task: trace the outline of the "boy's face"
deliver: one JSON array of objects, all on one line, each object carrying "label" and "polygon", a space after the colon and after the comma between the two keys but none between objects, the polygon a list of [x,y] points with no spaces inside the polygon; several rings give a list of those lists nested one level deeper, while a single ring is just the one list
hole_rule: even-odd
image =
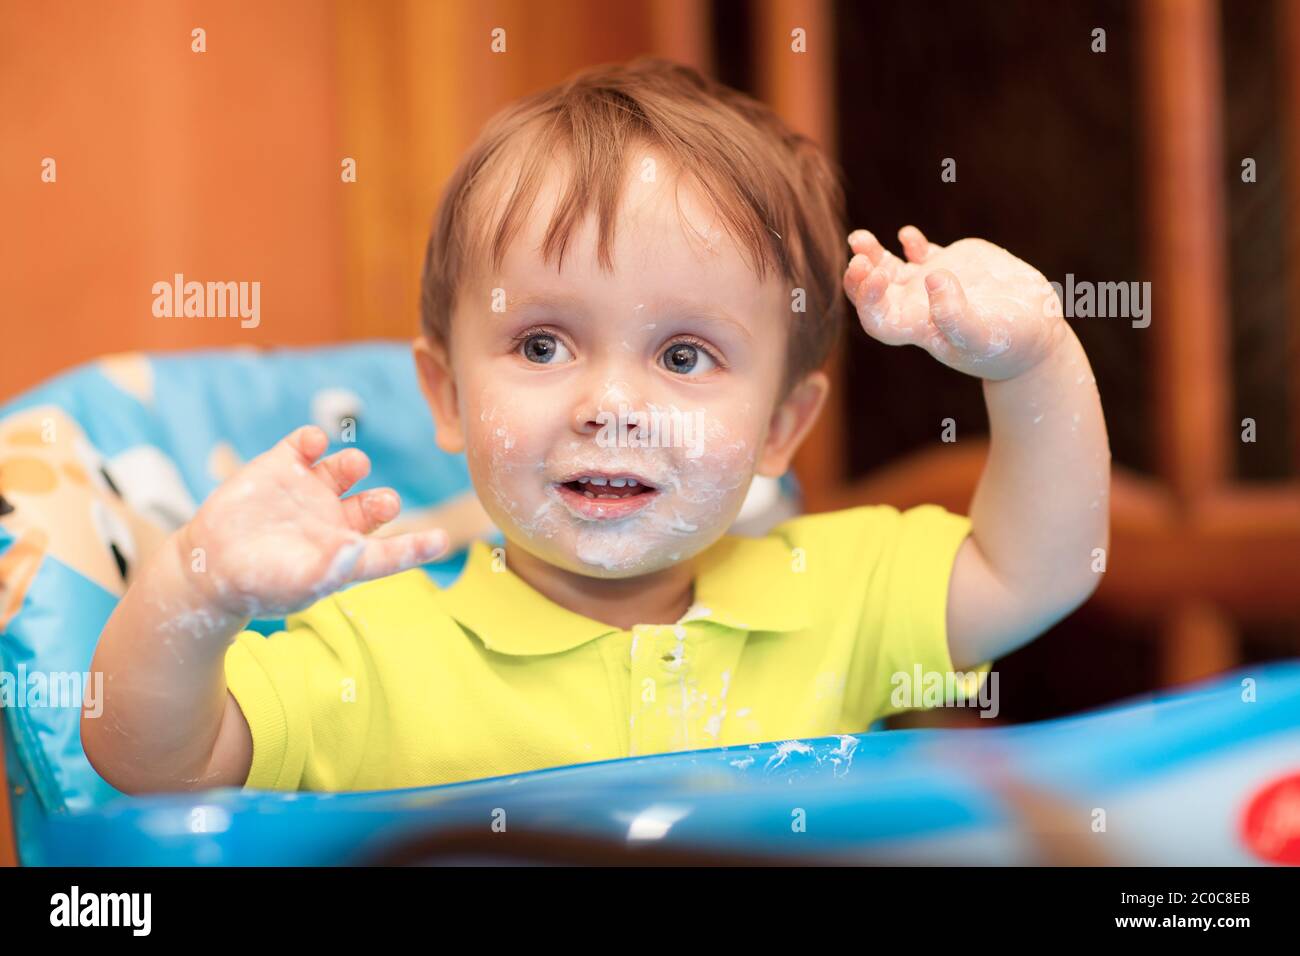
[{"label": "boy's face", "polygon": [[613,245],[614,273],[603,272],[596,259],[596,219],[590,215],[569,241],[561,273],[542,263],[539,250],[561,185],[553,174],[540,193],[531,219],[511,244],[498,275],[464,282],[453,321],[449,354],[419,338],[416,353],[443,450],[466,451],[472,479],[488,514],[513,544],[557,567],[587,576],[621,578],[654,572],[692,556],[720,538],[735,518],[755,473],[780,476],[820,406],[826,382],[817,372],[778,407],[789,336],[791,292],[777,276],[760,283],[712,210],[684,184],[674,198],[675,178],[663,175],[667,162],[657,157],[658,183],[630,175]]}]

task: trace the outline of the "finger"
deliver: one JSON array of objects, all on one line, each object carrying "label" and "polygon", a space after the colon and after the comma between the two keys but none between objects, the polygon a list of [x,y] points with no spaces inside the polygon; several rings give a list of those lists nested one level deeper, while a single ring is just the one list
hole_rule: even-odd
[{"label": "finger", "polygon": [[328,447],[328,437],[324,430],[314,425],[304,425],[293,431],[278,444],[277,450],[291,454],[297,462],[305,466],[311,465]]},{"label": "finger", "polygon": [[866,256],[873,266],[884,268],[889,281],[894,281],[898,279],[903,263],[894,254],[887,250],[871,232],[866,230],[857,230],[849,236],[849,243],[855,254],[861,254]]},{"label": "finger", "polygon": [[862,254],[867,256],[873,266],[877,264],[886,251],[878,240],[870,231],[859,229],[850,234],[848,238],[849,245],[855,254]]},{"label": "finger", "polygon": [[853,300],[860,320],[866,332],[874,337],[881,337],[889,311],[889,304],[886,292],[890,283],[887,275],[882,268],[875,268],[861,283],[856,290]]},{"label": "finger", "polygon": [[857,254],[852,257],[846,269],[843,283],[846,294],[856,303],[857,292],[863,281],[870,273],[874,267],[869,258],[864,254]]},{"label": "finger", "polygon": [[922,263],[932,254],[935,249],[929,242],[921,231],[915,226],[908,225],[899,230],[898,235],[908,262],[917,263]]},{"label": "finger", "polygon": [[363,451],[355,448],[349,448],[340,451],[321,460],[312,469],[314,474],[337,495],[342,495],[370,472],[370,461]]},{"label": "finger", "polygon": [[946,270],[937,270],[926,275],[925,284],[929,302],[931,320],[946,340],[958,349],[969,351],[982,347],[984,336],[968,305],[963,289],[954,274]]},{"label": "finger", "polygon": [[327,569],[316,589],[318,597],[338,590],[357,579],[356,570],[364,556],[367,539],[358,534],[346,536],[334,553]]},{"label": "finger", "polygon": [[365,548],[353,574],[353,580],[360,581],[378,578],[401,572],[428,562],[445,552],[448,546],[448,535],[440,528],[390,537],[374,537],[365,539]]},{"label": "finger", "polygon": [[899,280],[901,272],[905,267],[905,263],[891,252],[884,250],[877,266],[884,271],[891,283]]},{"label": "finger", "polygon": [[369,534],[381,526],[393,520],[400,512],[400,498],[394,490],[389,488],[383,488],[365,491],[342,500],[345,518],[351,528],[361,534]]}]

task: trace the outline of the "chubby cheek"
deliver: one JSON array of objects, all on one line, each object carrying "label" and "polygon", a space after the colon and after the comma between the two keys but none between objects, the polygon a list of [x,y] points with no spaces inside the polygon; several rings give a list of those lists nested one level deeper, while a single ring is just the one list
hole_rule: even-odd
[{"label": "chubby cheek", "polygon": [[704,528],[721,522],[729,524],[739,509],[751,479],[762,435],[753,428],[753,422],[743,416],[728,418],[711,414],[704,416],[695,438],[676,451],[671,501],[679,511],[691,511]]},{"label": "chubby cheek", "polygon": [[540,406],[521,401],[517,395],[482,388],[477,402],[464,408],[468,462],[473,482],[483,495],[485,508],[516,518],[528,507],[535,508],[541,498],[539,476],[544,468],[548,443],[544,410]]}]

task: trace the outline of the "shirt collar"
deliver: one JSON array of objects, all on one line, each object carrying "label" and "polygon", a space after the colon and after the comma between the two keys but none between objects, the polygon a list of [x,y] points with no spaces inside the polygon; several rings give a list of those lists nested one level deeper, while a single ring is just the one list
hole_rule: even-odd
[{"label": "shirt collar", "polygon": [[[549,600],[496,560],[485,541],[475,541],[471,546],[464,570],[455,583],[439,592],[440,603],[454,619],[473,632],[491,651],[513,655],[540,655],[561,653],[621,629],[576,613]],[[792,551],[777,537],[754,539],[726,535],[696,558],[695,602],[678,623],[701,621],[743,631],[798,631],[808,626],[808,605],[804,598],[803,575],[794,571]]]},{"label": "shirt collar", "polygon": [[696,558],[695,604],[682,620],[703,619],[737,630],[760,632],[778,632],[802,630],[810,626],[805,572],[796,568],[795,555],[788,544],[777,535],[755,538],[726,535]]}]

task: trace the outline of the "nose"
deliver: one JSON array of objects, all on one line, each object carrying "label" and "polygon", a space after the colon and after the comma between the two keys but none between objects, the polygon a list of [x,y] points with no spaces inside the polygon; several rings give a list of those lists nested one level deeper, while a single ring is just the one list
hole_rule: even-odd
[{"label": "nose", "polygon": [[610,425],[626,428],[630,433],[639,427],[638,423],[641,397],[641,390],[625,377],[616,379],[605,374],[592,377],[582,388],[581,397],[572,408],[572,422],[575,433],[592,436]]}]

